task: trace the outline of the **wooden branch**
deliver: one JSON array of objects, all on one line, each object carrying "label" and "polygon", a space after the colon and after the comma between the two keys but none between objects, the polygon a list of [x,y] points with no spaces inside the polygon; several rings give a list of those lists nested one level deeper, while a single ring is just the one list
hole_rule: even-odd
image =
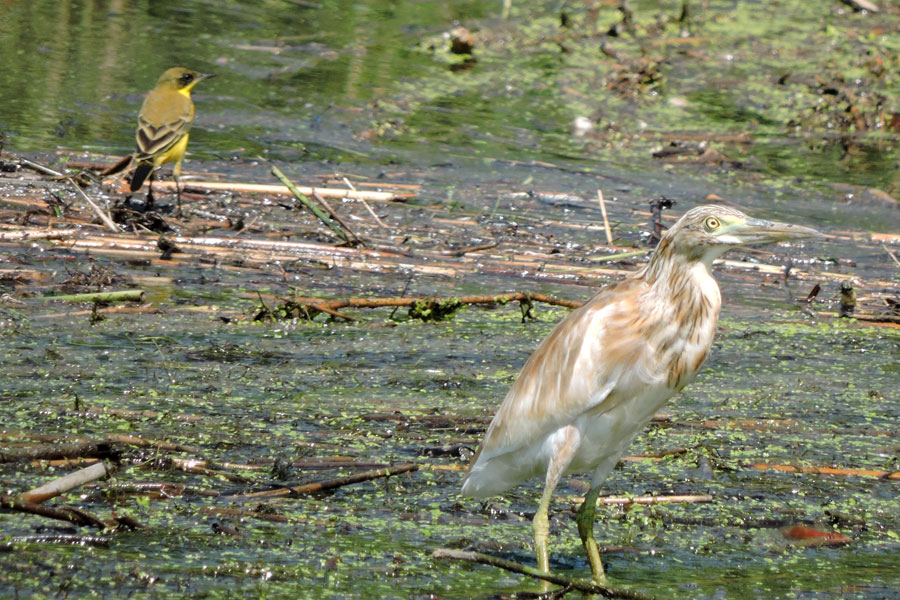
[{"label": "wooden branch", "polygon": [[598,257],[591,257],[590,260],[595,263],[611,262],[639,256],[646,254],[650,250],[641,250],[629,251],[610,255],[606,255]]},{"label": "wooden branch", "polygon": [[217,476],[222,477],[234,483],[250,483],[252,480],[240,475],[200,465],[207,465],[207,461],[198,461],[173,457],[165,457],[157,461],[152,461],[143,465],[145,468],[158,469],[174,468],[186,472],[207,476]]},{"label": "wooden branch", "polygon": [[220,516],[237,517],[242,519],[247,518],[253,518],[271,522],[286,523],[292,520],[282,514],[265,512],[261,510],[253,510],[247,511],[235,509],[209,507],[201,508],[202,513]]},{"label": "wooden branch", "polygon": [[66,544],[82,546],[105,547],[109,546],[110,538],[106,537],[86,535],[62,534],[53,534],[51,535],[35,535],[13,536],[10,541],[15,544],[17,543],[60,544]]},{"label": "wooden branch", "polygon": [[106,477],[114,471],[113,467],[104,461],[61,477],[23,494],[22,499],[26,502],[39,503],[67,492],[83,485]]},{"label": "wooden branch", "polygon": [[512,561],[477,552],[440,548],[431,553],[434,559],[448,559],[465,561],[497,567],[509,571],[525,575],[590,594],[597,594],[607,598],[619,598],[633,600],[654,600],[656,597],[644,593],[600,584],[587,580],[570,578],[557,574],[547,572]]},{"label": "wooden branch", "polygon": [[54,300],[74,302],[106,302],[129,301],[141,301],[143,297],[143,291],[139,289],[127,290],[77,294],[64,295],[44,296],[36,299],[45,301]]},{"label": "wooden branch", "polygon": [[217,497],[222,495],[216,490],[202,488],[198,488],[178,483],[160,482],[134,482],[126,484],[109,485],[105,489],[112,492],[127,494],[147,494],[154,491],[158,497],[165,498],[186,495],[193,495],[209,497]]},{"label": "wooden branch", "polygon": [[403,463],[388,468],[371,470],[352,475],[304,485],[267,490],[229,497],[235,500],[253,500],[261,498],[267,498],[285,496],[298,496],[342,487],[353,484],[418,470],[419,466],[413,463]]},{"label": "wooden branch", "polygon": [[869,477],[900,481],[900,471],[893,472],[881,470],[863,469],[854,469],[827,467],[804,467],[788,465],[761,463],[746,465],[751,468],[759,470],[771,470],[785,472],[826,475],[841,476],[852,476]]},{"label": "wooden branch", "polygon": [[[639,496],[635,497],[621,496],[614,496],[600,497],[597,501],[598,505],[612,506],[619,505],[627,507],[634,504],[645,505],[650,505],[674,503],[710,503],[714,501],[713,495],[680,495],[658,496]],[[580,504],[584,502],[584,497],[573,497],[568,500],[574,503]]]},{"label": "wooden branch", "polygon": [[[171,442],[156,440],[150,440],[136,436],[123,434],[106,434],[105,441],[140,447],[149,447],[161,450],[166,450],[191,453],[196,454],[200,452],[199,448],[192,446],[184,445]],[[102,411],[114,414],[123,410],[110,409]],[[144,411],[127,411],[130,413],[138,413],[140,417]],[[200,420],[186,418],[183,420]],[[193,417],[193,415],[185,415],[185,417]],[[178,419],[177,414],[174,418]]]},{"label": "wooden branch", "polygon": [[[293,194],[286,186],[257,184],[217,182],[199,181],[181,181],[181,189],[185,192],[197,192],[220,191],[240,193],[289,195]],[[382,192],[375,191],[296,186],[298,190],[305,195],[311,195],[314,190],[324,198],[351,199],[388,202],[393,201],[404,202],[415,196],[410,193]],[[154,191],[164,191],[175,192],[177,188],[175,182],[165,181],[154,181]],[[114,186],[118,184],[123,187],[121,191],[125,193],[124,183],[112,180],[102,182],[106,185]]]},{"label": "wooden branch", "polygon": [[9,512],[22,512],[59,520],[70,522],[76,525],[87,525],[103,529],[107,527],[106,523],[99,519],[80,510],[69,507],[63,508],[52,508],[39,504],[28,502],[4,495],[0,495],[0,511]]},{"label": "wooden branch", "polygon": [[44,444],[37,446],[11,449],[0,452],[0,463],[39,460],[92,457],[110,458],[114,456],[114,452],[109,443],[93,441],[81,442],[57,444]]},{"label": "wooden branch", "polygon": [[353,307],[354,308],[403,307],[410,307],[423,302],[445,302],[452,299],[462,304],[503,304],[514,301],[534,301],[573,309],[582,306],[581,302],[566,300],[538,293],[523,292],[504,294],[476,296],[465,296],[444,299],[438,298],[356,298],[325,300],[319,298],[301,297],[292,298],[291,301],[311,306],[324,307],[334,309]]}]

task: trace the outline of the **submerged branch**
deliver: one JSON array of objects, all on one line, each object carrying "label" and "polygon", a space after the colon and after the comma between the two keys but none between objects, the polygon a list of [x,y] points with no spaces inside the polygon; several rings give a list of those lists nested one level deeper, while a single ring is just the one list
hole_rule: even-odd
[{"label": "submerged branch", "polygon": [[55,444],[50,444],[5,450],[0,453],[0,463],[19,462],[38,460],[48,460],[74,458],[113,458],[116,453],[108,442],[89,441],[82,442]]},{"label": "submerged branch", "polygon": [[250,493],[231,497],[236,500],[252,500],[263,498],[285,496],[298,496],[342,487],[353,484],[418,470],[419,465],[412,463],[403,463],[388,468],[371,470],[348,476],[297,486],[279,488]]},{"label": "submerged branch", "polygon": [[5,495],[0,495],[0,512],[18,512],[27,513],[49,518],[71,522],[76,525],[87,525],[96,527],[104,530],[108,525],[101,520],[81,510],[69,507],[61,508],[55,508],[21,500]]},{"label": "submerged branch", "polygon": [[607,598],[618,598],[634,600],[654,600],[655,597],[644,593],[600,584],[590,581],[566,577],[558,574],[547,572],[512,561],[477,552],[439,548],[433,552],[432,557],[436,559],[446,559],[459,560],[492,566],[535,578],[590,594],[597,594]]},{"label": "submerged branch", "polygon": [[452,301],[461,305],[478,304],[493,305],[498,304],[502,305],[513,301],[526,302],[537,302],[574,309],[582,306],[581,302],[562,299],[544,294],[528,292],[516,292],[496,295],[464,296],[443,299],[431,297],[411,298],[354,298],[327,300],[309,297],[295,297],[290,300],[295,303],[308,305],[313,308],[334,310],[345,308],[411,307],[423,304],[445,304]]},{"label": "submerged branch", "polygon": [[815,474],[824,475],[872,477],[900,481],[900,471],[892,472],[890,471],[867,469],[837,468],[833,467],[806,467],[787,465],[763,463],[749,464],[748,467],[759,470],[770,470],[793,473]]}]

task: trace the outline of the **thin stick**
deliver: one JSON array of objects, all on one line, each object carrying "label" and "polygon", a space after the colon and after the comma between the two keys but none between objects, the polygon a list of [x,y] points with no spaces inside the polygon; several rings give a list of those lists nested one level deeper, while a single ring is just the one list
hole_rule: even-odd
[{"label": "thin stick", "polygon": [[352,236],[355,241],[364,246],[365,245],[358,236],[326,201],[314,188],[312,195],[319,203],[340,226],[348,233]]},{"label": "thin stick", "polygon": [[609,246],[613,245],[613,239],[607,215],[604,198],[602,190],[598,189],[597,191],[598,197],[600,204],[602,215],[604,223],[604,227],[607,239]]},{"label": "thin stick", "polygon": [[493,242],[487,244],[477,245],[464,248],[454,251],[447,253],[453,256],[461,257],[468,253],[476,252],[490,249],[494,248],[498,246],[498,242]]},{"label": "thin stick", "polygon": [[135,482],[127,484],[109,485],[104,488],[108,491],[124,494],[142,494],[147,495],[151,492],[156,493],[158,498],[169,498],[184,495],[193,495],[211,497],[217,497],[222,494],[216,490],[193,487],[178,483],[160,482]]},{"label": "thin stick", "polygon": [[101,210],[70,176],[67,180],[90,206],[106,226],[114,233],[119,233],[120,230],[108,215]]},{"label": "thin stick", "polygon": [[898,259],[896,255],[890,250],[889,250],[885,244],[882,244],[882,247],[899,267],[900,265],[900,259]]},{"label": "thin stick", "polygon": [[70,230],[25,230],[6,232],[0,232],[0,240],[5,241],[25,241],[33,239],[66,239],[85,234],[78,230],[72,229]]},{"label": "thin stick", "polygon": [[350,242],[350,240],[345,232],[339,227],[335,223],[331,218],[310,202],[308,197],[295,186],[277,166],[271,165],[271,172],[293,193],[294,197],[306,206],[320,221],[334,232],[338,237],[346,242]]},{"label": "thin stick", "polygon": [[229,497],[235,500],[252,500],[263,498],[285,496],[298,496],[337,488],[370,480],[418,470],[419,466],[413,463],[404,463],[392,467],[372,470],[348,476],[298,486],[279,488]]},{"label": "thin stick", "polygon": [[649,250],[638,250],[634,251],[631,251],[598,257],[593,257],[589,260],[593,262],[610,262],[624,259],[646,254]]},{"label": "thin stick", "polygon": [[[366,201],[364,197],[359,198],[363,204],[372,217],[374,218],[379,226],[385,229],[389,229],[387,225],[383,222]],[[344,183],[355,193],[357,193],[355,186],[344,176],[340,176]]]},{"label": "thin stick", "polygon": [[100,462],[96,464],[74,472],[22,494],[22,499],[26,502],[39,503],[67,492],[80,486],[106,477],[113,472],[113,468],[106,462]]},{"label": "thin stick", "polygon": [[465,561],[488,565],[553,583],[558,585],[565,586],[590,594],[597,594],[609,598],[620,598],[634,600],[654,600],[655,597],[640,592],[598,584],[587,580],[569,578],[561,575],[547,572],[512,561],[476,552],[439,548],[432,553],[433,559],[448,559]]}]

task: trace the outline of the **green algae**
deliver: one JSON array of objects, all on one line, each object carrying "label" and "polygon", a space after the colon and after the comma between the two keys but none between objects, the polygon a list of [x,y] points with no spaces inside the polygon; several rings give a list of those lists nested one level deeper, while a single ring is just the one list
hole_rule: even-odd
[{"label": "green algae", "polygon": [[[343,168],[426,183],[414,205],[475,217],[503,239],[518,230],[548,231],[543,216],[585,224],[599,222],[598,211],[586,205],[506,199],[504,189],[557,189],[592,197],[599,186],[623,213],[661,194],[700,199],[713,190],[772,216],[846,229],[891,230],[893,212],[846,209],[829,182],[890,189],[895,183],[895,133],[876,126],[881,94],[887,115],[897,109],[896,39],[875,32],[870,20],[797,0],[778,3],[784,18],[772,19],[764,3],[706,3],[691,25],[694,39],[677,42],[679,2],[635,2],[638,39],[597,37],[621,18],[613,6],[601,6],[595,26],[581,4],[566,8],[577,27],[561,31],[556,4],[514,3],[511,23],[495,23],[480,4],[333,5],[309,15],[290,2],[163,5],[134,42],[106,77],[85,65],[109,54],[81,31],[143,22],[131,12],[62,19],[72,37],[50,39],[60,31],[33,31],[40,46],[6,69],[0,127],[18,151],[60,144],[69,150],[130,151],[140,91],[183,52],[155,51],[163,25],[206,31],[189,53],[221,76],[197,93],[198,121],[190,147],[198,163],[229,171],[211,158],[271,157],[309,162],[309,174]],[[159,314],[115,315],[92,325],[85,316],[48,321],[35,305],[0,304],[3,444],[23,443],[14,433],[87,438],[121,432],[198,447],[200,457],[218,464],[337,459],[384,463],[407,461],[461,469],[524,360],[567,310],[537,307],[537,321],[524,323],[516,306],[458,311],[452,321],[383,323],[388,311],[362,315],[364,322],[307,321],[285,309],[277,321],[252,323],[256,292],[289,295],[280,270],[242,278],[213,267],[155,267],[148,263],[116,269],[145,277],[172,276],[149,295]],[[675,423],[655,423],[631,445],[628,454],[684,453],[622,464],[604,486],[609,494],[710,493],[714,503],[598,510],[597,535],[602,545],[634,548],[604,556],[614,582],[664,596],[707,598],[884,597],[896,589],[900,507],[895,480],[754,470],[753,462],[897,471],[896,425],[898,334],[846,321],[812,322],[787,299],[786,289],[746,285],[723,269],[724,316],[712,354],[699,378],[667,407]],[[531,582],[483,567],[432,562],[430,554],[437,546],[474,547],[525,562],[532,562],[530,518],[540,493],[537,480],[483,503],[458,497],[461,470],[430,470],[266,505],[286,522],[212,513],[213,509],[255,510],[254,505],[184,493],[170,497],[116,492],[116,483],[163,481],[233,494],[283,483],[266,470],[243,473],[250,484],[178,471],[155,449],[128,449],[129,471],[59,500],[105,517],[113,511],[136,518],[150,529],[116,533],[107,549],[24,544],[0,555],[0,596],[284,598],[488,597],[536,590]],[[588,573],[568,500],[583,490],[580,476],[564,482],[552,506],[552,568],[579,577]],[[313,264],[303,286],[317,297],[398,293],[404,277],[334,273]],[[420,279],[415,295],[449,297],[527,286],[586,299],[584,287],[472,275],[464,280]],[[421,49],[456,17],[476,21],[478,63],[460,72]],[[704,140],[745,168],[697,164],[660,164],[650,153],[670,140]],[[849,548],[798,548],[782,538],[780,524],[802,523],[851,536]],[[833,241],[827,256],[856,258],[859,276],[896,280],[888,257]],[[3,489],[22,492],[67,471],[25,464],[0,466]],[[64,11],[69,3],[13,4],[20,29]],[[55,527],[43,519],[2,513],[3,537]],[[596,249],[598,234],[574,227],[565,230],[567,250],[582,258]],[[62,274],[69,256],[53,243],[17,256],[26,263],[39,255]],[[304,483],[352,472],[294,466],[289,476]],[[862,124],[844,121],[849,92],[861,92]],[[65,49],[75,48],[77,82],[57,68]],[[569,134],[575,116],[591,118],[595,132],[580,139]],[[639,244],[641,227],[627,222],[615,228],[623,243]],[[396,221],[398,230],[416,230],[412,211]],[[821,94],[820,74],[839,94]]]}]

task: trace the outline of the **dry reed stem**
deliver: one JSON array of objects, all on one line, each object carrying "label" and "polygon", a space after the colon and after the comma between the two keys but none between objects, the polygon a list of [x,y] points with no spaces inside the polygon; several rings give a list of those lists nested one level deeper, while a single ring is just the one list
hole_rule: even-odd
[{"label": "dry reed stem", "polygon": [[753,469],[762,470],[770,470],[793,473],[814,474],[822,475],[871,477],[876,478],[900,481],[900,471],[894,472],[881,470],[826,467],[803,467],[788,465],[761,463],[747,465]]},{"label": "dry reed stem", "polygon": [[39,503],[67,492],[88,483],[107,477],[113,472],[113,468],[106,462],[101,462],[79,470],[54,480],[27,492],[22,495],[22,500],[26,502]]},{"label": "dry reed stem", "polygon": [[[276,185],[236,183],[201,181],[181,181],[182,192],[226,192],[256,194],[293,195],[286,186]],[[306,195],[311,195],[315,192],[326,198],[367,200],[372,201],[390,202],[397,201],[403,202],[415,196],[409,193],[388,192],[297,186],[298,191]],[[176,182],[160,181],[154,183],[154,191],[176,192]],[[107,179],[104,184],[112,187],[120,193],[126,193],[125,183]]]}]

